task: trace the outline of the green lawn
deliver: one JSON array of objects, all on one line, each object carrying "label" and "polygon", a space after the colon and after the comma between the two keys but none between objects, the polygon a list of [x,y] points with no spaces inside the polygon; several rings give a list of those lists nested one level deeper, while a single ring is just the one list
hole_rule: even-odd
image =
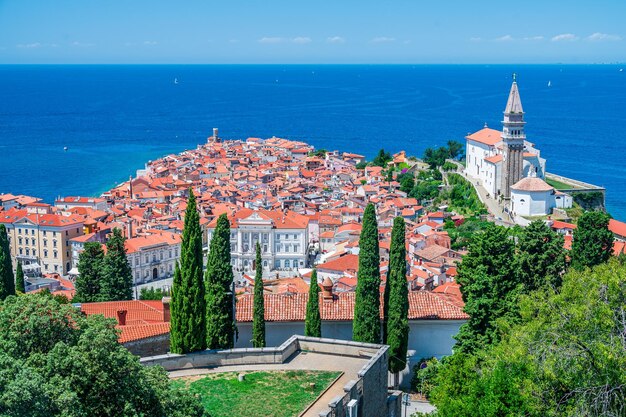
[{"label": "green lawn", "polygon": [[238,373],[223,373],[209,374],[198,379],[177,379],[172,383],[184,386],[191,392],[199,395],[202,403],[211,417],[250,417],[265,416],[288,417],[296,416],[311,404],[342,372],[316,371],[299,371],[246,372],[245,379],[242,383],[238,381]]},{"label": "green lawn", "polygon": [[577,188],[576,186],[559,181],[549,178],[545,178],[546,183],[547,183],[553,187],[558,190],[565,189],[573,189]]}]

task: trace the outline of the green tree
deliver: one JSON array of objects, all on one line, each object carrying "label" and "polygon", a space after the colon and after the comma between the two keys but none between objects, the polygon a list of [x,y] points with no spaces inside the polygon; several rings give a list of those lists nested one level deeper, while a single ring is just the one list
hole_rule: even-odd
[{"label": "green tree", "polygon": [[475,237],[469,248],[469,252],[464,258],[458,269],[457,281],[461,286],[461,290],[465,304],[464,310],[471,318],[462,326],[456,337],[457,341],[456,350],[470,353],[485,345],[498,341],[497,320],[501,318],[513,320],[517,313],[516,307],[518,295],[523,289],[516,266],[514,241],[510,238],[508,230],[503,227],[490,224],[483,232]]},{"label": "green tree", "polygon": [[389,372],[395,373],[395,386],[398,386],[398,373],[405,369],[408,345],[409,328],[408,319],[408,289],[406,277],[407,270],[406,263],[405,222],[403,218],[399,216],[394,219],[390,249],[390,256],[387,282],[384,295],[384,343],[389,345]]},{"label": "green tree", "polygon": [[151,416],[200,417],[206,415],[198,399],[188,393],[175,388],[170,382],[164,370],[159,367],[146,367],[140,364],[139,359],[119,343],[114,320],[98,316],[84,317],[80,311],[69,304],[61,304],[47,294],[28,294],[20,297],[9,297],[0,306],[0,415],[7,416],[52,417],[71,416],[78,417]]},{"label": "green tree", "polygon": [[400,183],[400,191],[407,193],[407,194],[411,192],[415,186],[415,182],[413,174],[409,173],[399,174],[398,180]]},{"label": "green tree", "polygon": [[602,212],[593,211],[585,212],[578,220],[577,227],[574,231],[572,248],[571,253],[572,263],[572,267],[580,270],[587,267],[591,267],[606,262],[612,255],[613,242],[614,238],[612,233],[608,229],[608,224],[611,217],[607,214]]},{"label": "green tree", "polygon": [[464,153],[465,145],[457,141],[453,140],[449,140],[447,143],[448,154],[449,158],[454,159],[461,159]]},{"label": "green tree", "polygon": [[253,328],[252,339],[253,347],[259,348],[266,346],[265,333],[265,323],[264,294],[264,290],[262,276],[262,262],[260,244],[257,241],[256,246],[256,265],[253,302]]},{"label": "green tree", "polygon": [[76,291],[72,301],[76,302],[92,302],[99,301],[103,276],[103,268],[104,252],[102,248],[102,244],[98,242],[86,242],[83,251],[79,254],[78,267],[79,274],[76,279],[75,286]]},{"label": "green tree", "polygon": [[437,417],[502,416],[562,416],[615,417],[624,415],[626,400],[626,373],[626,351],[624,347],[626,293],[623,286],[626,281],[626,267],[615,258],[590,269],[580,271],[572,269],[563,278],[563,283],[558,292],[547,286],[519,298],[520,322],[505,329],[502,340],[493,346],[488,345],[472,354],[455,352],[438,369],[430,399],[437,408]]},{"label": "green tree", "polygon": [[518,250],[517,259],[520,265],[519,270],[521,280],[528,291],[537,289],[545,285],[549,285],[555,287],[559,287],[561,282],[561,277],[565,270],[566,265],[565,258],[565,252],[563,244],[563,237],[554,232],[542,221],[537,220],[522,230],[518,240]]},{"label": "green tree", "polygon": [[357,279],[353,325],[353,340],[368,343],[380,343],[381,339],[380,306],[380,261],[377,220],[374,205],[370,203],[365,209],[359,243],[359,267]]},{"label": "green tree", "polygon": [[102,276],[99,299],[101,301],[111,301],[128,300],[132,299],[132,295],[133,282],[132,271],[126,254],[125,239],[119,228],[115,228],[112,235],[106,243],[107,251],[102,263]]},{"label": "green tree", "polygon": [[15,278],[15,287],[17,292],[24,293],[26,292],[25,289],[24,273],[23,272],[21,261],[18,261],[16,269]]},{"label": "green tree", "polygon": [[9,243],[6,228],[4,224],[0,224],[0,300],[4,300],[7,296],[15,294],[15,280],[12,267],[12,263]]},{"label": "green tree", "polygon": [[206,286],[207,338],[207,347],[211,349],[226,349],[234,347],[234,339],[236,331],[236,326],[233,311],[233,296],[231,288],[234,279],[231,262],[230,243],[230,224],[226,214],[221,214],[218,219],[216,227],[211,240],[205,275]]},{"label": "green tree", "polygon": [[380,149],[376,157],[373,159],[372,164],[375,166],[386,168],[386,167],[388,163],[389,162],[393,160],[393,158],[390,153],[385,151],[384,149]]},{"label": "green tree", "polygon": [[187,353],[206,349],[206,311],[205,288],[203,280],[203,268],[202,237],[195,195],[190,188],[185,215],[181,247],[181,256],[176,265],[172,288],[170,335],[170,350],[174,353]]},{"label": "green tree", "polygon": [[139,297],[140,300],[161,300],[168,295],[163,289],[150,287],[150,288],[143,287],[140,292]]},{"label": "green tree", "polygon": [[322,337],[321,330],[321,320],[319,304],[319,286],[317,278],[317,272],[314,268],[310,279],[310,283],[305,320],[305,336],[318,337]]}]

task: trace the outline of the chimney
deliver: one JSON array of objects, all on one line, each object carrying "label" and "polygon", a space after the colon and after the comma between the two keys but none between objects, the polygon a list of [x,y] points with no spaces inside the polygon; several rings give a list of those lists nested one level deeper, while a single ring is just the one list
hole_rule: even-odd
[{"label": "chimney", "polygon": [[126,324],[126,322],[127,310],[117,310],[117,320],[119,325],[121,326],[125,326]]},{"label": "chimney", "polygon": [[164,297],[162,298],[163,308],[163,321],[166,322],[170,322],[170,317],[171,319],[170,312],[170,307],[171,297]]},{"label": "chimney", "polygon": [[[333,301],[333,283],[331,279],[328,276],[323,280],[322,285],[323,290],[322,292],[324,301]],[[311,283],[311,285],[317,284],[315,283]]]}]

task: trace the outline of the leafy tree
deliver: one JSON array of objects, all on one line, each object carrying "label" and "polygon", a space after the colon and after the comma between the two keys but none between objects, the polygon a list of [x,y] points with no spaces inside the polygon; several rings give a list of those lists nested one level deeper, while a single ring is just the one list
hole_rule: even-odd
[{"label": "leafy tree", "polygon": [[545,285],[549,285],[556,288],[560,286],[562,274],[565,272],[565,252],[563,244],[563,238],[550,229],[543,221],[536,220],[522,230],[518,240],[518,250],[517,259],[520,265],[519,270],[521,280],[525,285],[527,290],[535,290]]},{"label": "leafy tree", "polygon": [[16,269],[15,280],[15,287],[17,292],[24,293],[26,292],[25,289],[24,273],[23,272],[21,261],[18,261]]},{"label": "leafy tree", "polygon": [[92,302],[99,301],[103,276],[103,268],[104,252],[101,243],[97,242],[86,242],[83,251],[79,254],[78,267],[79,274],[76,279],[75,286],[76,291],[72,301],[76,302]]},{"label": "leafy tree", "polygon": [[514,241],[510,237],[506,228],[491,224],[482,233],[475,237],[469,249],[469,253],[465,256],[458,269],[457,281],[461,286],[461,290],[465,304],[465,311],[471,318],[462,326],[457,336],[456,350],[470,353],[485,345],[498,341],[497,320],[503,318],[514,321],[517,313],[516,305],[518,295],[523,289],[514,259],[515,251]]},{"label": "leafy tree", "polygon": [[610,217],[607,213],[593,211],[591,212],[585,212],[578,220],[577,227],[574,231],[572,248],[571,253],[572,263],[572,267],[580,270],[589,267],[595,266],[605,262],[611,257],[614,237],[612,233],[608,230],[608,225]]},{"label": "leafy tree", "polygon": [[368,164],[366,161],[362,161],[358,163],[357,163],[355,167],[357,170],[361,170],[366,168]]},{"label": "leafy tree", "polygon": [[180,260],[176,265],[172,289],[170,335],[170,348],[173,353],[186,353],[206,349],[206,311],[205,288],[203,280],[203,268],[202,237],[195,195],[190,188],[185,215],[182,239]]},{"label": "leafy tree", "polygon": [[415,186],[415,182],[413,174],[409,173],[406,173],[399,175],[398,180],[400,183],[400,191],[407,193],[407,194],[411,192]]},{"label": "leafy tree", "polygon": [[626,281],[626,267],[615,259],[583,271],[572,269],[563,278],[563,283],[558,293],[548,286],[520,298],[520,323],[507,328],[501,341],[471,355],[456,352],[439,367],[430,399],[437,406],[437,417],[502,416],[567,416],[612,417],[623,416],[626,409],[626,374],[622,371],[626,365],[626,350],[624,346],[626,293],[623,286]]},{"label": "leafy tree", "polygon": [[373,159],[372,164],[375,166],[377,166],[385,168],[389,162],[393,160],[393,158],[391,154],[383,149],[380,149],[376,157]]},{"label": "leafy tree", "polygon": [[318,337],[322,337],[321,330],[321,319],[319,305],[319,288],[316,269],[313,269],[310,281],[309,293],[306,312],[305,323],[305,336]]},{"label": "leafy tree", "polygon": [[417,182],[412,190],[410,191],[409,196],[417,199],[418,201],[431,200],[435,198],[439,195],[439,186],[441,185],[441,181],[437,180],[423,180]]},{"label": "leafy tree", "polygon": [[126,254],[125,239],[119,228],[115,228],[112,235],[106,243],[107,251],[102,263],[102,277],[99,297],[100,301],[109,301],[128,300],[132,299],[133,277],[131,268]]},{"label": "leafy tree", "polygon": [[405,222],[403,218],[399,216],[394,219],[390,249],[389,271],[384,296],[384,323],[383,330],[384,334],[383,343],[389,344],[389,371],[396,374],[396,387],[398,383],[398,373],[405,369],[408,345],[409,328],[408,315],[409,304],[408,299],[408,289],[406,277],[407,270],[406,263]]},{"label": "leafy tree", "polygon": [[211,349],[226,349],[234,347],[234,339],[236,331],[236,327],[233,309],[233,295],[230,289],[234,279],[231,263],[230,242],[230,224],[226,214],[221,214],[218,219],[216,227],[211,240],[205,275],[206,286],[207,340],[207,346]]},{"label": "leafy tree", "polygon": [[381,339],[380,306],[380,266],[378,232],[377,220],[374,205],[370,203],[365,209],[359,243],[359,266],[355,299],[355,307],[353,325],[353,340],[368,343],[380,343]]},{"label": "leafy tree", "polygon": [[9,243],[6,228],[4,224],[0,224],[0,300],[4,300],[7,296],[15,294],[15,281],[13,273],[12,263]]},{"label": "leafy tree", "polygon": [[145,367],[140,364],[139,359],[119,343],[114,320],[98,316],[85,317],[75,308],[68,304],[61,304],[47,294],[29,294],[19,297],[8,297],[0,307],[0,415],[43,417],[51,416],[98,417],[131,416],[193,416],[198,417],[206,415],[199,401],[189,393],[180,390],[171,385],[164,370],[159,367]]},{"label": "leafy tree", "polygon": [[464,153],[465,145],[457,141],[453,140],[449,140],[447,143],[447,146],[449,158],[454,159],[461,159]]},{"label": "leafy tree", "polygon": [[167,292],[160,288],[156,288],[151,287],[149,288],[143,287],[140,292],[139,299],[142,300],[161,300],[165,297],[168,296]]},{"label": "leafy tree", "polygon": [[262,262],[260,246],[257,241],[256,248],[256,265],[253,304],[254,302],[253,311],[253,331],[252,338],[253,347],[257,348],[266,346],[265,334],[264,301],[264,290],[262,276]]}]

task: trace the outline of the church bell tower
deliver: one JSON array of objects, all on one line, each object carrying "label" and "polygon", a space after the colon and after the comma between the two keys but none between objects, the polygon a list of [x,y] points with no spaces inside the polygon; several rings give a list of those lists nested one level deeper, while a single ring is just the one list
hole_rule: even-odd
[{"label": "church bell tower", "polygon": [[513,73],[513,80],[504,114],[502,135],[503,147],[502,171],[501,178],[502,183],[500,189],[505,199],[510,199],[510,194],[511,186],[518,182],[523,177],[523,156],[525,135],[524,128],[525,123],[523,110],[516,80],[516,75]]}]

